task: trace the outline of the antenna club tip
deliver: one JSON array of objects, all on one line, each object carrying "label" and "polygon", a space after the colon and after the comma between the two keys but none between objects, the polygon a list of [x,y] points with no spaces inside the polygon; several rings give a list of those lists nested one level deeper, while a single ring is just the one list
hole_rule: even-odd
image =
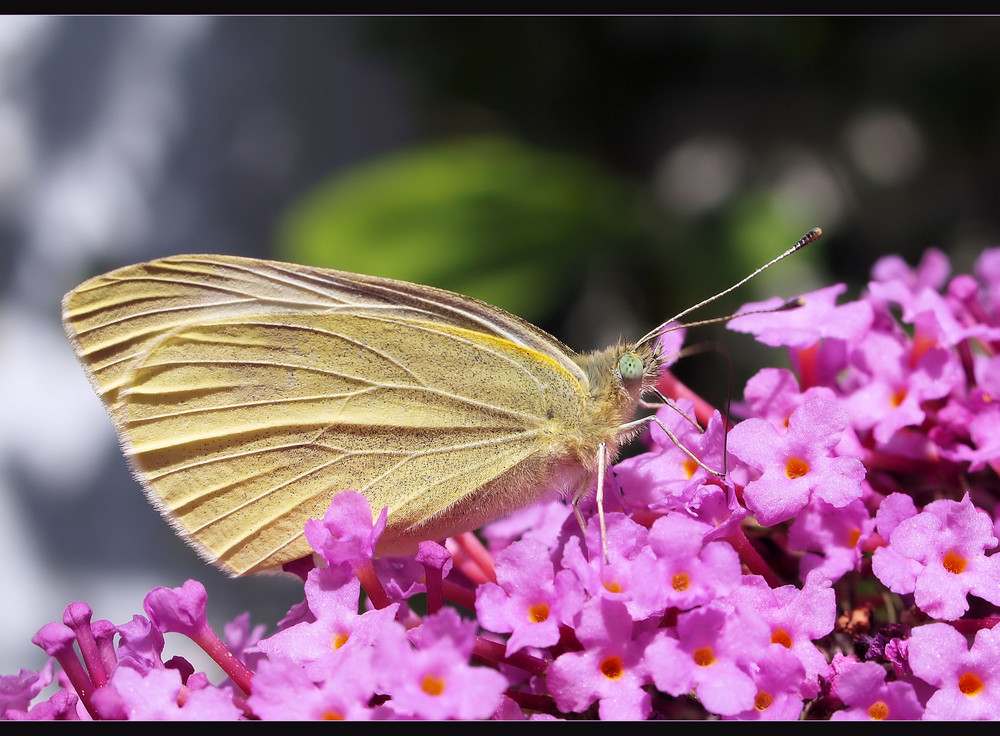
[{"label": "antenna club tip", "polygon": [[795,252],[818,239],[822,236],[822,229],[818,227],[815,227],[808,232],[791,248],[789,252]]}]

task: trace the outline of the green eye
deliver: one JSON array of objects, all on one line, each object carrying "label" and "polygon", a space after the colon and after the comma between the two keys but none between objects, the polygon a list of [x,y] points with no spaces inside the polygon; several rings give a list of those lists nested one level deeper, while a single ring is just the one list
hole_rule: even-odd
[{"label": "green eye", "polygon": [[643,362],[635,353],[626,353],[621,358],[619,362],[619,369],[621,377],[623,381],[633,381],[642,377],[644,369]]}]

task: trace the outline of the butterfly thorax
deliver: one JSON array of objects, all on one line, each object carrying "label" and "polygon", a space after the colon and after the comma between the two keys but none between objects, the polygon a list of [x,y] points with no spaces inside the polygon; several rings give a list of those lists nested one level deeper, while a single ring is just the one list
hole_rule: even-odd
[{"label": "butterfly thorax", "polygon": [[[654,386],[659,377],[662,361],[658,351],[646,345],[631,345],[622,342],[609,348],[578,356],[574,358],[588,376],[589,396],[584,408],[585,418],[580,424],[579,437],[572,437],[575,446],[578,442],[579,456],[586,466],[596,470],[596,460],[600,445],[604,443],[611,461],[617,458],[618,448],[632,437],[632,431],[623,430],[622,426],[633,419],[643,395]],[[623,356],[627,364],[630,359],[636,365],[636,373],[622,372]]]}]

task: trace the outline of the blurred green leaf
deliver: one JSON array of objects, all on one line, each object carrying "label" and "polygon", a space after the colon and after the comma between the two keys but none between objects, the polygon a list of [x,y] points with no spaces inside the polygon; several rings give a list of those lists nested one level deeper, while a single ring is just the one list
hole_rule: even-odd
[{"label": "blurred green leaf", "polygon": [[638,188],[581,157],[549,152],[503,137],[486,137],[426,146],[358,167],[324,182],[289,211],[279,231],[278,256],[287,260],[439,286],[494,303],[532,321],[543,322],[578,289],[582,274],[598,262],[617,260],[647,237]]}]

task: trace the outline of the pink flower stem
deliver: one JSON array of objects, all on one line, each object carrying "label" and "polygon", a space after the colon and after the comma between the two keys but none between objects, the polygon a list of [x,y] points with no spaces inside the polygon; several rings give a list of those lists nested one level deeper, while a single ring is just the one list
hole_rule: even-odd
[{"label": "pink flower stem", "polygon": [[442,574],[440,568],[430,565],[424,565],[427,608],[427,612],[431,614],[436,612],[444,606],[444,595]]},{"label": "pink flower stem", "polygon": [[96,687],[102,687],[108,682],[108,675],[104,666],[104,662],[91,626],[92,610],[87,604],[77,602],[68,606],[64,614],[64,623],[72,629],[77,637],[77,643],[85,665],[90,674],[90,678]]},{"label": "pink flower stem", "polygon": [[551,696],[523,692],[516,690],[510,689],[504,692],[509,697],[517,703],[522,708],[531,711],[550,714],[555,712],[554,703]]},{"label": "pink flower stem", "polygon": [[482,637],[477,636],[472,655],[485,663],[495,666],[501,663],[522,669],[533,675],[544,676],[548,663],[544,660],[519,651],[508,657],[505,653],[505,645]]},{"label": "pink flower stem", "polygon": [[452,552],[454,563],[473,583],[496,582],[494,563],[492,556],[475,535],[469,531],[451,538],[447,548]]},{"label": "pink flower stem", "polygon": [[742,527],[738,525],[726,538],[735,548],[741,560],[751,572],[762,576],[772,588],[780,586],[781,582],[765,560],[747,538]]},{"label": "pink flower stem", "polygon": [[378,577],[371,560],[369,560],[354,570],[355,574],[359,580],[363,589],[376,608],[382,609],[390,605],[390,601]]},{"label": "pink flower stem", "polygon": [[198,630],[193,639],[222,669],[245,694],[250,694],[254,673],[244,663],[235,656],[216,634],[210,626],[206,625]]},{"label": "pink flower stem", "polygon": [[442,582],[442,591],[444,598],[458,605],[471,610],[475,610],[475,593],[468,588],[455,582],[444,579]]}]

